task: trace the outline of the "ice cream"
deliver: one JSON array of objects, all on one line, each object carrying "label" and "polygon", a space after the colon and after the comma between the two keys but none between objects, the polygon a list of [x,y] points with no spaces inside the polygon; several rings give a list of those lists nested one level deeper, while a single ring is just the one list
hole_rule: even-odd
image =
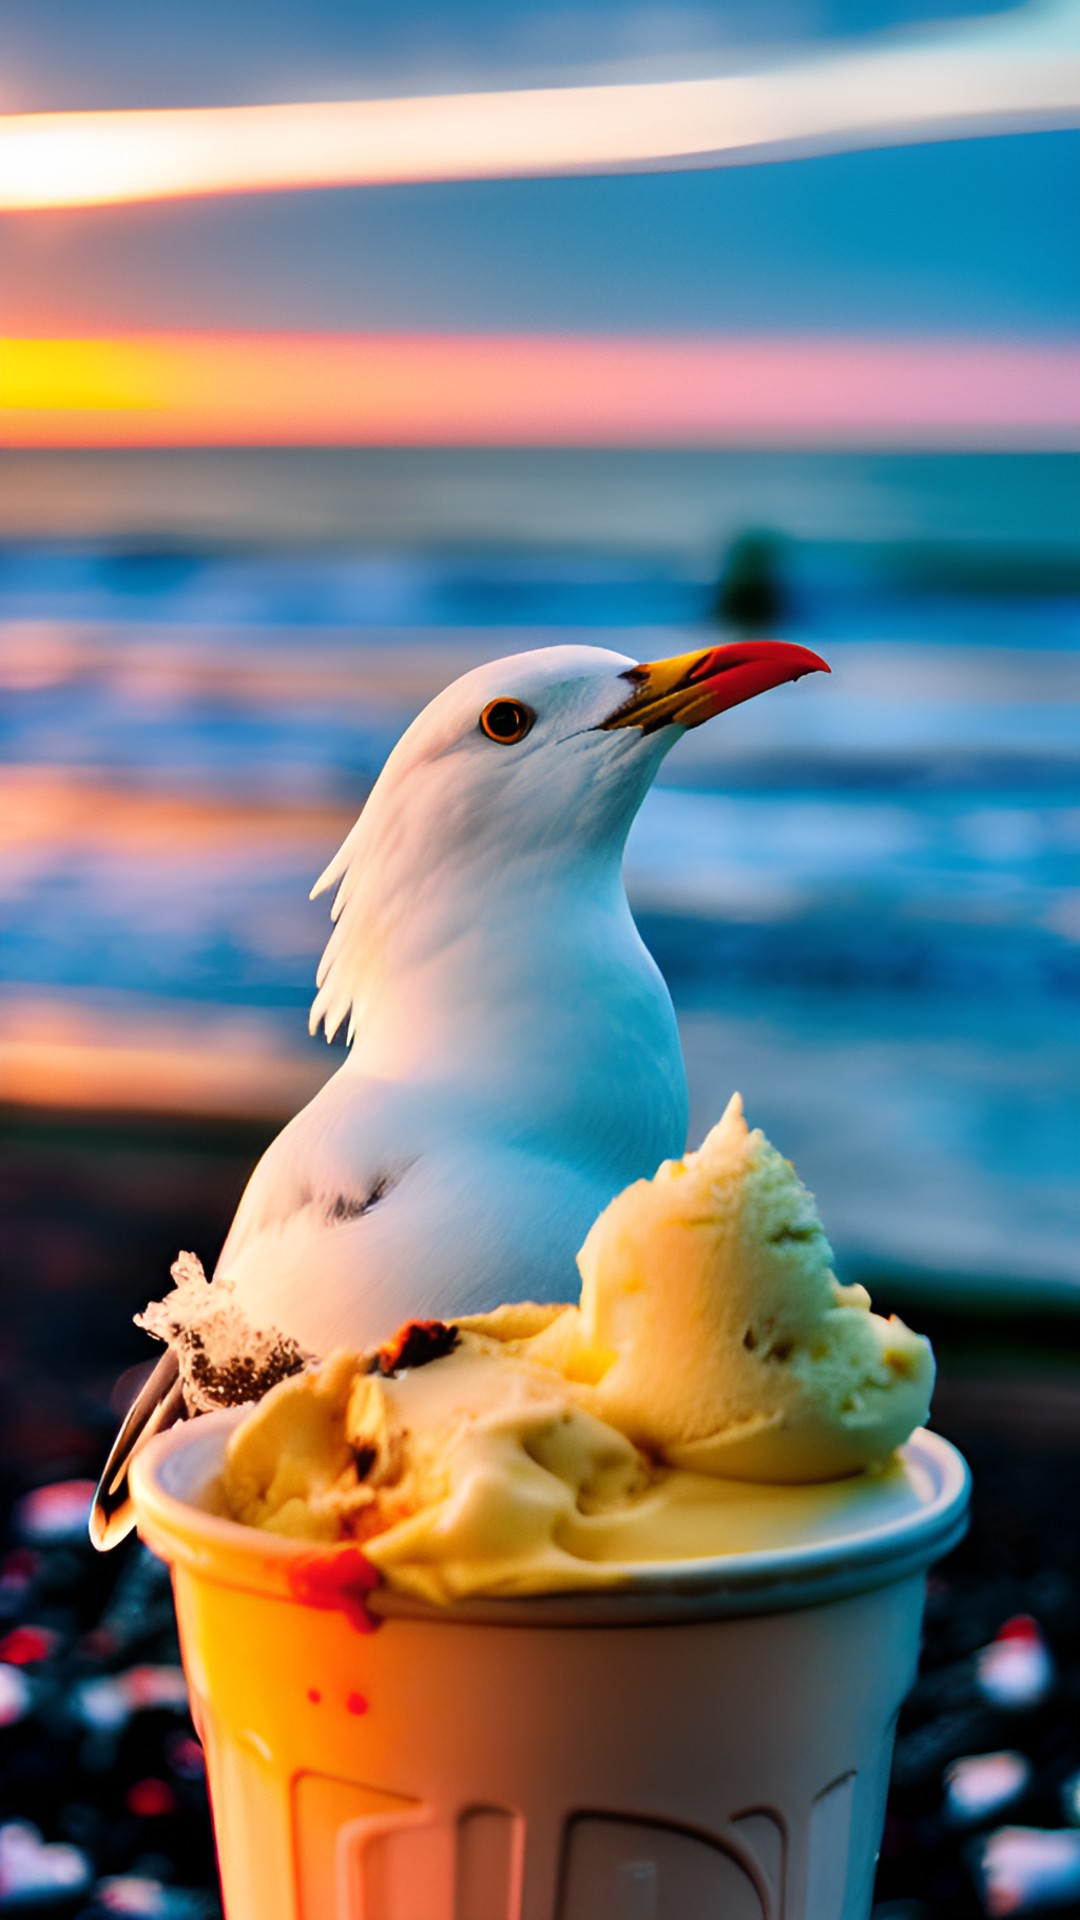
[{"label": "ice cream", "polygon": [[619,1195],[595,1223],[578,1258],[584,1284],[577,1314],[552,1330],[551,1344],[563,1343],[571,1376],[595,1380],[596,1412],[673,1465],[761,1481],[820,1481],[881,1462],[926,1418],[935,1372],[929,1343],[896,1320],[873,1315],[865,1288],[840,1286],[832,1270],[833,1255],[809,1192],[760,1130],[748,1130],[738,1094],[699,1151],[662,1165],[654,1181],[639,1181]]},{"label": "ice cream", "polygon": [[623,1191],[596,1221],[580,1254],[582,1293],[577,1307],[514,1305],[454,1323],[415,1323],[375,1356],[344,1352],[277,1385],[231,1436],[219,1491],[222,1510],[247,1524],[316,1541],[354,1540],[392,1587],[438,1602],[475,1594],[516,1594],[618,1584],[633,1565],[799,1543],[839,1524],[857,1526],[868,1509],[907,1511],[916,1498],[896,1449],[927,1416],[934,1369],[928,1341],[873,1314],[864,1288],[839,1286],[812,1197],[760,1131],[747,1129],[738,1095],[700,1149]]}]

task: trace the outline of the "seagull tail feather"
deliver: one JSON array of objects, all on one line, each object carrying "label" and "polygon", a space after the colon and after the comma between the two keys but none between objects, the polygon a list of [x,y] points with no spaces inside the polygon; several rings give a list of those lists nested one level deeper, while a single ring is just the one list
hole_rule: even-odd
[{"label": "seagull tail feather", "polygon": [[134,1400],[118,1432],[96,1490],[89,1520],[90,1539],[99,1552],[110,1551],[126,1537],[136,1522],[128,1485],[128,1469],[135,1454],[155,1433],[162,1431],[186,1416],[177,1358],[171,1349],[167,1350]]}]

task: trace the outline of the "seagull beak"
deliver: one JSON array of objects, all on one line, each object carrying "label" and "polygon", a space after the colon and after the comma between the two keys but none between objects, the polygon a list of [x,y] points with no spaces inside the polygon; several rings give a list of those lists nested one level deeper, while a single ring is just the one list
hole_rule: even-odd
[{"label": "seagull beak", "polygon": [[631,685],[630,697],[607,719],[598,724],[605,730],[633,726],[647,734],[673,723],[690,729],[768,689],[816,671],[831,671],[823,659],[804,647],[779,641],[750,640],[739,641],[632,667],[621,677]]}]

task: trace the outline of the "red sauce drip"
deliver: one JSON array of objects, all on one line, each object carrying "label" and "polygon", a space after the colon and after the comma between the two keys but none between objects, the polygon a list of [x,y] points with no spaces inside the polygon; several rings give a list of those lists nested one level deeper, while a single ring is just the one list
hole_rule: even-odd
[{"label": "red sauce drip", "polygon": [[307,1556],[297,1561],[290,1571],[289,1580],[294,1596],[301,1604],[343,1611],[356,1631],[366,1633],[373,1631],[381,1623],[369,1612],[365,1598],[381,1583],[378,1572],[358,1547],[346,1545],[322,1554]]},{"label": "red sauce drip", "polygon": [[356,1692],[351,1692],[346,1700],[347,1709],[351,1714],[362,1715],[368,1711],[368,1702],[364,1696]]}]

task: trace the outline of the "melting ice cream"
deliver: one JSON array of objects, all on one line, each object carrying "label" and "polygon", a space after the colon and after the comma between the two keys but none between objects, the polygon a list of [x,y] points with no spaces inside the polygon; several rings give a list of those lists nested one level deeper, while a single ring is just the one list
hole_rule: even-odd
[{"label": "melting ice cream", "polygon": [[578,1306],[510,1305],[451,1325],[416,1323],[375,1356],[341,1352],[276,1386],[231,1436],[220,1493],[225,1511],[245,1523],[316,1541],[356,1540],[392,1586],[433,1601],[616,1584],[631,1566],[811,1541],[843,1513],[856,1525],[866,1509],[907,1508],[914,1497],[896,1449],[926,1417],[935,1372],[929,1343],[896,1320],[874,1315],[865,1289],[839,1285],[812,1197],[759,1130],[748,1130],[737,1095],[701,1148],[621,1193],[595,1222],[578,1259],[583,1282]]}]

